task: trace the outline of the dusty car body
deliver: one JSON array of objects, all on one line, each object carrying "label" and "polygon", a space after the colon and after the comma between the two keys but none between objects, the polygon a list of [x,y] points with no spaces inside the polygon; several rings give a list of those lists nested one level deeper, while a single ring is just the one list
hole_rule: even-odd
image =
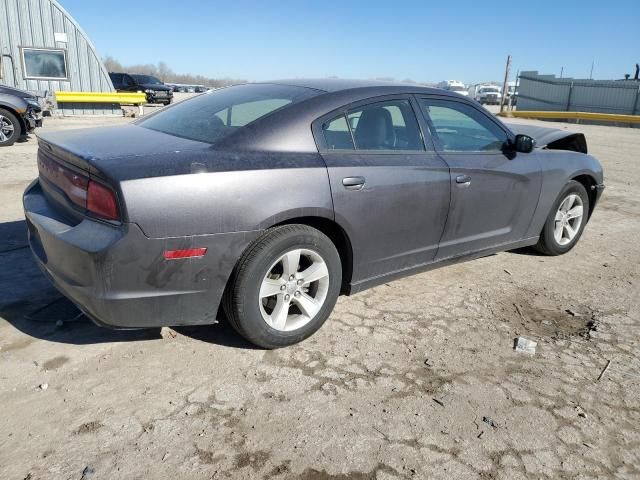
[{"label": "dusty car body", "polygon": [[[575,147],[581,141],[560,145],[570,132],[527,130],[539,142],[533,149],[531,136],[518,135],[472,101],[439,89],[343,80],[294,80],[230,87],[198,96],[126,126],[41,134],[38,158],[40,177],[27,188],[23,197],[31,248],[38,264],[55,285],[98,324],[119,328],[213,323],[223,299],[256,246],[286,226],[302,226],[329,240],[339,254],[336,293],[351,294],[396,278],[501,251],[537,244],[554,204],[569,181],[583,185],[588,196],[584,224],[593,210],[602,189],[603,175],[599,161]],[[289,102],[239,127],[234,125],[230,106],[213,117],[202,113],[213,103],[245,96],[259,102],[282,97]],[[485,125],[502,144],[487,144],[487,150],[467,150],[479,137],[463,123],[458,132],[447,124],[459,114]],[[296,290],[294,269],[290,279],[270,274],[293,303],[309,292]],[[280,346],[304,338],[282,339],[282,343],[252,340],[265,346]],[[300,251],[313,261],[315,239]],[[437,111],[445,126],[433,126]],[[447,151],[447,143],[468,151]],[[337,122],[344,127],[330,130]]]}]

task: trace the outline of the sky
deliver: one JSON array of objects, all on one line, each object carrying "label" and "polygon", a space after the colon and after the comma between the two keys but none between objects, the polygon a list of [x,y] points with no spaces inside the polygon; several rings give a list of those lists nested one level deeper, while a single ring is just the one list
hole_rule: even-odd
[{"label": "sky", "polygon": [[327,0],[217,1],[111,0],[107,2],[88,0],[59,0],[84,29],[102,57],[111,55],[125,65],[164,61],[177,73],[201,74],[209,77],[260,80],[297,77],[390,78],[431,83],[453,78],[468,83],[503,79],[507,55],[513,55],[512,78],[518,71],[537,70],[541,73],[589,78],[593,62],[593,79],[617,79],[635,71],[635,63],[640,62],[640,0],[533,0],[525,1],[409,0]]}]

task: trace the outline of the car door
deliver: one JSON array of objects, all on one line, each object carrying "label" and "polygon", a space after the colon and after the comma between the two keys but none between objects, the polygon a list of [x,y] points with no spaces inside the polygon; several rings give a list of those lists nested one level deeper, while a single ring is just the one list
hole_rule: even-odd
[{"label": "car door", "polygon": [[509,244],[523,239],[533,216],[539,198],[542,178],[540,164],[536,153],[517,153],[504,147],[514,135],[482,109],[467,101],[434,96],[420,96],[418,102],[437,152],[450,168],[452,196],[450,210],[436,259],[440,260]]},{"label": "car door", "polygon": [[356,284],[393,272],[397,272],[430,262],[434,259],[449,208],[450,194],[449,172],[445,162],[437,155],[429,142],[425,145],[416,117],[417,103],[408,96],[391,96],[357,103],[330,114],[314,123],[314,132],[322,155],[327,165],[336,219],[347,231],[352,245],[353,261],[352,284]]}]

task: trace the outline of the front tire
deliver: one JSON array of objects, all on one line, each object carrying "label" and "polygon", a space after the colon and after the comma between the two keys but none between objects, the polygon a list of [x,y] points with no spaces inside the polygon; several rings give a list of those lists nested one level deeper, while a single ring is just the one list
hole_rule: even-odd
[{"label": "front tire", "polygon": [[228,319],[236,331],[250,342],[261,347],[271,349],[295,344],[309,337],[321,327],[332,311],[340,291],[342,279],[342,268],[340,258],[335,246],[327,236],[314,228],[304,225],[286,225],[268,230],[247,249],[234,270],[223,300],[223,306]]},{"label": "front tire", "polygon": [[576,245],[581,236],[587,222],[589,210],[589,198],[585,187],[579,182],[572,180],[565,185],[554,204],[542,230],[538,243],[535,247],[537,251],[546,255],[554,256],[566,253]]},{"label": "front tire", "polygon": [[13,145],[21,135],[21,127],[19,122],[13,113],[4,109],[0,109],[0,147]]}]

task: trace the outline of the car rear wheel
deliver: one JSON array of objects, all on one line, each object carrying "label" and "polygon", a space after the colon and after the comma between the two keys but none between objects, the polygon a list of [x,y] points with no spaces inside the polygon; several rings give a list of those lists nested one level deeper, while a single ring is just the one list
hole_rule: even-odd
[{"label": "car rear wheel", "polygon": [[10,146],[18,139],[21,134],[21,128],[18,120],[13,113],[3,109],[0,109],[0,146]]},{"label": "car rear wheel", "polygon": [[553,206],[541,233],[539,241],[535,248],[540,252],[546,255],[560,255],[566,253],[574,247],[581,236],[586,224],[589,210],[589,199],[586,189],[581,183],[572,180],[567,183],[561,192]]},{"label": "car rear wheel", "polygon": [[268,230],[248,248],[234,270],[225,295],[223,306],[228,319],[237,332],[251,342],[263,348],[279,348],[297,343],[307,338],[320,328],[332,311],[340,291],[342,272],[340,257],[334,245],[328,237],[314,228],[304,225],[286,225]]}]

